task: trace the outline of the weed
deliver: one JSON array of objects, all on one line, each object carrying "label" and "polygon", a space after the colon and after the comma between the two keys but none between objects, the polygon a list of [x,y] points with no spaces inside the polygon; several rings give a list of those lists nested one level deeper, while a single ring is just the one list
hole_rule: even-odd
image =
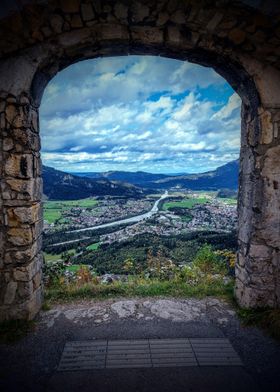
[{"label": "weed", "polygon": [[0,342],[3,343],[13,343],[24,337],[27,333],[33,330],[34,330],[35,325],[35,321],[17,320],[8,320],[10,321],[5,321],[0,323]]}]

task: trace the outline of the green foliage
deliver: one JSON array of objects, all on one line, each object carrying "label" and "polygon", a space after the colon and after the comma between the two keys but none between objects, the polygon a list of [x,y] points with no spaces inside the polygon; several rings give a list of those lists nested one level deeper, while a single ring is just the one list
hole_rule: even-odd
[{"label": "green foliage", "polygon": [[99,248],[100,244],[98,241],[97,243],[93,243],[85,248],[88,250],[97,250]]},{"label": "green foliage", "polygon": [[25,336],[27,333],[33,330],[35,326],[35,322],[33,321],[19,320],[8,320],[10,321],[5,321],[0,323],[0,342],[3,343],[13,343]]},{"label": "green foliage", "polygon": [[175,208],[186,208],[190,209],[194,207],[195,205],[200,204],[204,204],[208,202],[210,200],[204,197],[196,198],[190,197],[192,198],[186,198],[180,201],[165,202],[163,206],[163,210],[167,210]]},{"label": "green foliage", "polygon": [[147,263],[146,276],[152,278],[157,278],[161,280],[169,280],[173,278],[174,278],[176,271],[176,265],[165,255],[163,250],[162,249],[158,249],[156,253],[156,255],[152,248],[150,248],[147,253]]},{"label": "green foliage", "polygon": [[65,270],[65,265],[63,260],[59,260],[52,262],[48,262],[44,264],[43,271],[44,277],[46,281],[50,281],[58,278],[62,276]]},{"label": "green foliage", "polygon": [[223,273],[225,274],[227,270],[226,264],[223,258],[214,251],[211,245],[205,244],[197,253],[193,262],[194,266],[198,267],[202,272],[207,273]]},{"label": "green foliage", "polygon": [[77,284],[66,285],[58,285],[47,288],[45,296],[50,303],[60,301],[70,301],[74,299],[90,299],[94,298],[99,299],[111,297],[118,297],[123,296],[130,297],[134,297],[138,296],[143,297],[159,296],[182,297],[193,297],[202,298],[208,296],[213,296],[231,299],[233,295],[233,286],[232,282],[225,284],[220,281],[204,282],[193,286],[185,282],[169,280],[169,281],[157,279],[149,279],[138,276],[134,276],[126,282],[122,282],[118,281],[111,284],[97,284],[92,282],[79,287]]},{"label": "green foliage", "polygon": [[271,336],[280,341],[280,309],[263,308],[253,309],[238,308],[237,313],[240,318],[245,326],[255,326],[259,327],[263,329]]},{"label": "green foliage", "polygon": [[123,266],[122,268],[125,273],[130,273],[130,274],[134,273],[136,268],[135,264],[135,260],[131,257],[128,257],[124,262]]}]

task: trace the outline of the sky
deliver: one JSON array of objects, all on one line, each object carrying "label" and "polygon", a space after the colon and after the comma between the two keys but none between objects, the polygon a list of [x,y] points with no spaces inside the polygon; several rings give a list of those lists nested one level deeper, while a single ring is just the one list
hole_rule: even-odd
[{"label": "sky", "polygon": [[42,156],[43,164],[68,172],[101,172],[110,170],[141,171],[156,173],[192,173],[208,171],[238,158],[240,146],[240,99],[227,82],[212,69],[182,61],[152,56],[123,56],[82,61],[66,68],[55,76],[49,83],[45,90],[40,109],[40,123],[42,143]]}]

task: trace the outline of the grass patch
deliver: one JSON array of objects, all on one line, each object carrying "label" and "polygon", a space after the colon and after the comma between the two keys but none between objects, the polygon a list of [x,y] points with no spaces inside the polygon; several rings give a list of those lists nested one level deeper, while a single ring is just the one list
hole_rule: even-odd
[{"label": "grass patch", "polygon": [[[57,201],[46,201],[44,204],[44,220],[48,221],[49,223],[53,223],[58,220],[62,218],[62,212],[73,207],[86,208],[91,208],[95,207],[98,203],[98,201],[94,199],[90,198],[86,198],[88,199]],[[61,220],[61,223],[66,223],[67,222],[64,218],[62,222]]]},{"label": "grass patch", "polygon": [[94,243],[86,247],[87,250],[97,250],[99,248],[100,244],[99,241],[98,243]]},{"label": "grass patch", "polygon": [[5,321],[1,323],[0,324],[0,342],[3,343],[13,343],[24,337],[29,332],[34,330],[35,325],[35,321],[17,320],[8,320],[10,321]]},{"label": "grass patch", "polygon": [[188,208],[190,209],[194,207],[195,205],[200,204],[204,204],[208,202],[209,200],[209,199],[205,197],[202,197],[198,198],[187,198],[183,200],[179,201],[169,202],[164,203],[163,206],[163,210],[168,210],[172,208]]},{"label": "grass patch", "polygon": [[75,272],[76,273],[80,268],[85,267],[87,268],[89,266],[82,264],[72,264],[74,265],[67,266],[65,269],[71,272]]},{"label": "grass patch", "polygon": [[45,297],[48,302],[61,302],[70,301],[76,299],[100,299],[108,297],[117,297],[121,296],[132,297],[149,297],[158,296],[181,297],[193,297],[202,298],[208,296],[213,296],[232,299],[233,295],[233,283],[231,282],[225,285],[222,281],[208,282],[198,284],[194,286],[184,282],[164,281],[156,279],[145,279],[134,277],[127,282],[114,282],[110,284],[97,284],[91,283],[85,284],[79,287],[75,284],[64,286],[54,286],[46,289]]},{"label": "grass patch", "polygon": [[44,207],[44,220],[48,221],[49,224],[53,223],[59,219],[61,218],[61,210],[57,209],[49,208],[45,209]]},{"label": "grass patch", "polygon": [[61,260],[61,254],[49,254],[45,252],[44,253],[44,257],[46,262],[51,262],[59,260]]}]

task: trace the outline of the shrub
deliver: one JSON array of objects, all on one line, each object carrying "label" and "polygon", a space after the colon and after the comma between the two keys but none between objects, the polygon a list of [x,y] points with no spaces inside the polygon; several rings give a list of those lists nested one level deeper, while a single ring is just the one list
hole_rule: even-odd
[{"label": "shrub", "polygon": [[227,270],[226,265],[226,263],[224,259],[214,251],[211,245],[205,244],[200,249],[197,253],[194,260],[193,264],[194,266],[199,268],[202,272],[209,274],[210,273],[214,274],[216,273],[225,274]]},{"label": "shrub", "polygon": [[49,284],[51,281],[56,280],[63,276],[65,268],[64,262],[62,260],[59,260],[51,262],[46,262],[43,267],[43,273],[44,279],[46,284]]}]

